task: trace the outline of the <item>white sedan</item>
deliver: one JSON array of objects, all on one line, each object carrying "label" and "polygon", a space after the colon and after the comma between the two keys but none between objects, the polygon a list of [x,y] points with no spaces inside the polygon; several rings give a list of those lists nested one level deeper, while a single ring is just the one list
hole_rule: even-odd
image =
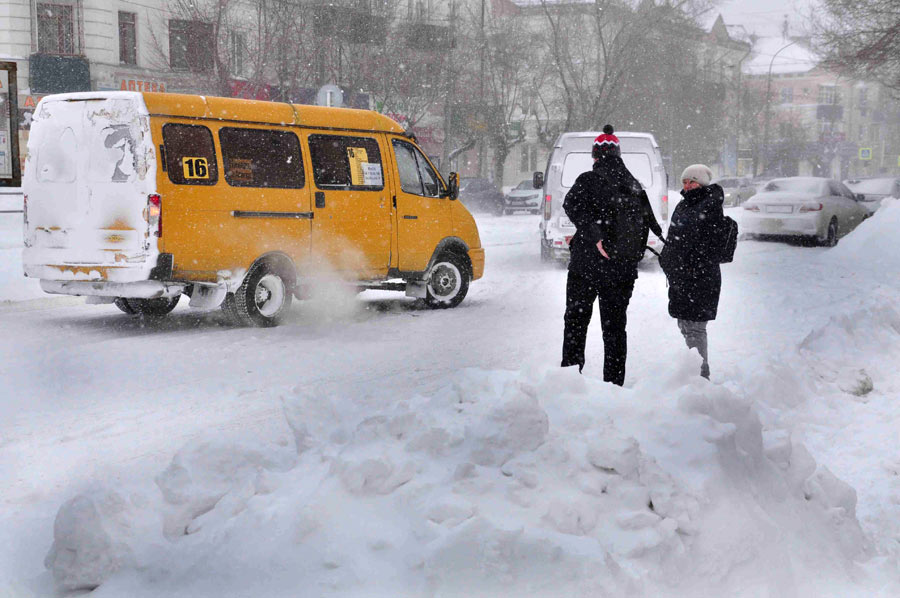
[{"label": "white sedan", "polygon": [[834,246],[840,237],[846,235],[862,222],[869,214],[859,198],[838,180],[814,177],[790,177],[770,180],[759,192],[743,205],[742,230],[749,235],[772,236],[798,236],[811,237],[821,244],[827,246]]}]

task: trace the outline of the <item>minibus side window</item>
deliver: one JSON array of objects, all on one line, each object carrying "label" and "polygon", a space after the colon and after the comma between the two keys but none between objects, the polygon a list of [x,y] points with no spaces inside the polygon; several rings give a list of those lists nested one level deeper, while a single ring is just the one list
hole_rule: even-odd
[{"label": "minibus side window", "polygon": [[401,189],[407,193],[428,197],[439,197],[440,187],[439,178],[423,155],[416,147],[409,143],[398,139],[393,139],[392,142],[397,161],[401,182]]},{"label": "minibus side window", "polygon": [[163,140],[165,148],[166,169],[170,180],[175,184],[192,185],[215,185],[218,179],[217,164],[212,134],[206,126],[168,123],[163,128]]},{"label": "minibus side window", "polygon": [[425,195],[429,197],[439,197],[440,191],[440,187],[439,178],[429,163],[421,152],[416,149],[413,149],[417,159],[425,190]]},{"label": "minibus side window", "polygon": [[380,190],[384,188],[382,163],[379,146],[376,139],[367,137],[328,135],[310,135],[308,139],[315,182],[318,188],[323,189]]},{"label": "minibus side window", "polygon": [[394,152],[396,157],[401,188],[403,192],[421,196],[424,195],[422,182],[415,155],[411,146],[397,140],[393,140]]},{"label": "minibus side window", "polygon": [[305,184],[300,145],[297,135],[289,131],[224,127],[219,132],[225,179],[230,186],[239,187],[302,188]]}]

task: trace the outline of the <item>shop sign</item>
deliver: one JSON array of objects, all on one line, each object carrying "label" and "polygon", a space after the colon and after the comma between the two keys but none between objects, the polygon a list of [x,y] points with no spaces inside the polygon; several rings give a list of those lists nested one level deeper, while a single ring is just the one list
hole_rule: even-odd
[{"label": "shop sign", "polygon": [[18,95],[19,101],[18,105],[19,111],[19,126],[20,130],[29,130],[33,117],[34,112],[38,102],[45,96],[43,95]]},{"label": "shop sign", "polygon": [[135,79],[121,78],[119,90],[123,91],[156,92],[166,93],[166,84],[163,82]]}]

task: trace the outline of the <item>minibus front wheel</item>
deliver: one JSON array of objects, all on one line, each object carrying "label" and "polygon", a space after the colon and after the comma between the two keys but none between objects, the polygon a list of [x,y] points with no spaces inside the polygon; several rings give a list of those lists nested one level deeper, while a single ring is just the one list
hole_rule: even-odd
[{"label": "minibus front wheel", "polygon": [[425,302],[429,307],[438,309],[443,308],[451,308],[460,304],[467,294],[470,278],[470,267],[467,260],[454,252],[446,251],[438,256],[429,273],[426,283],[426,293]]},{"label": "minibus front wheel", "polygon": [[293,285],[290,278],[286,276],[278,265],[265,261],[254,264],[235,293],[227,295],[223,309],[239,324],[261,327],[269,327],[278,325],[291,306],[293,294]]}]

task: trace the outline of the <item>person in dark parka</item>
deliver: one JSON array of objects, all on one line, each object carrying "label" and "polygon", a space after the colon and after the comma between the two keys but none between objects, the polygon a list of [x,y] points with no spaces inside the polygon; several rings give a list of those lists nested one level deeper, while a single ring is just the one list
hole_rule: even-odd
[{"label": "person in dark parka", "polygon": [[721,272],[717,257],[724,224],[723,202],[725,194],[719,185],[711,184],[712,172],[706,165],[696,164],[686,168],[682,175],[683,199],[676,207],[671,217],[666,243],[660,258],[660,264],[666,274],[669,285],[669,314],[675,318],[689,348],[697,348],[702,358],[701,375],[708,379],[710,374],[708,358],[707,322],[716,318],[721,285]]},{"label": "person in dark parka", "polygon": [[611,125],[605,125],[603,134],[597,137],[592,148],[593,170],[580,174],[564,200],[563,208],[577,230],[571,241],[562,355],[562,367],[577,365],[581,371],[585,363],[586,336],[592,314],[594,301],[598,299],[604,345],[604,380],[622,386],[624,381],[627,348],[626,325],[626,312],[637,276],[637,265],[642,257],[650,228],[659,237],[662,231],[654,216],[646,193],[627,168],[621,158],[618,140]]}]

